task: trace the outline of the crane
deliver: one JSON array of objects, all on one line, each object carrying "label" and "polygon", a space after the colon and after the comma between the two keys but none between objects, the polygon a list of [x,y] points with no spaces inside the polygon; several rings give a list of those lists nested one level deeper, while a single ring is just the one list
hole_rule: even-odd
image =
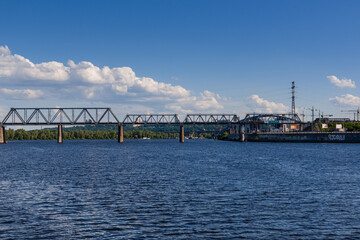
[{"label": "crane", "polygon": [[312,114],[312,115],[311,130],[314,131],[314,125],[315,111],[319,111],[319,110],[314,108],[314,106],[311,107],[313,108],[307,108],[307,110],[311,110]]},{"label": "crane", "polygon": [[314,122],[315,115],[315,111],[319,111],[319,110],[314,108],[314,107],[310,108],[306,108],[306,110],[310,110],[312,113],[312,122]]},{"label": "crane", "polygon": [[355,115],[356,117],[356,121],[359,121],[360,109],[359,107],[357,110],[343,110],[340,112],[346,112],[355,114],[354,115],[354,122],[355,120]]},{"label": "crane", "polygon": [[304,111],[299,115],[302,116],[302,122],[304,122],[305,118],[305,116]]}]

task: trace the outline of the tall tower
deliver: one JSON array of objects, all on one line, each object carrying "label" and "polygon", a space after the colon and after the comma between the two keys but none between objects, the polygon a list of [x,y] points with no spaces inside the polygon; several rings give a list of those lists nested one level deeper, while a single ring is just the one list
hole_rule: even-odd
[{"label": "tall tower", "polygon": [[292,84],[292,88],[291,86],[292,92],[292,115],[295,115],[295,83],[293,80]]}]

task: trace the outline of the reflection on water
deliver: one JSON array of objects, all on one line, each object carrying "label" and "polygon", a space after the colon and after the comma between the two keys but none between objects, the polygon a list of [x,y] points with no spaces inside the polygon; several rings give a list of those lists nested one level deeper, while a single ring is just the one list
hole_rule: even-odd
[{"label": "reflection on water", "polygon": [[358,144],[264,143],[245,143],[204,140],[187,140],[183,145],[174,140],[154,140],[148,141],[134,140],[119,144],[115,141],[67,141],[59,145],[52,141],[37,141],[15,142],[0,146],[0,239],[41,238],[110,238],[177,239],[218,238],[223,239],[236,238],[267,239],[272,238],[305,239],[328,238],[354,238],[360,235],[360,171]]}]

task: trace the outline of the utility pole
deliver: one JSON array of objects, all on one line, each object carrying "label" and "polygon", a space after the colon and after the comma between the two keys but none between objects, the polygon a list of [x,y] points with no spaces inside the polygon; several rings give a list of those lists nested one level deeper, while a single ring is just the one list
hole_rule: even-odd
[{"label": "utility pole", "polygon": [[293,80],[292,84],[292,88],[291,86],[292,92],[292,114],[294,117],[295,113],[295,83]]}]

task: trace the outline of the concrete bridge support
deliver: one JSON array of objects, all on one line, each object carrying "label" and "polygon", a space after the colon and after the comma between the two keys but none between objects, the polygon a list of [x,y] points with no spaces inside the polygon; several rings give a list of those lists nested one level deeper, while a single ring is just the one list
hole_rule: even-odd
[{"label": "concrete bridge support", "polygon": [[0,125],[0,145],[2,143],[6,143],[5,136],[5,127],[2,125]]},{"label": "concrete bridge support", "polygon": [[241,125],[240,126],[239,132],[240,134],[239,138],[240,142],[245,142],[245,132],[244,127],[245,126]]},{"label": "concrete bridge support", "polygon": [[58,127],[58,137],[57,142],[59,143],[63,143],[63,129],[61,124],[59,124]]},{"label": "concrete bridge support", "polygon": [[184,135],[184,126],[182,123],[180,126],[179,139],[180,143],[184,143],[185,136]]},{"label": "concrete bridge support", "polygon": [[123,143],[124,141],[124,129],[123,124],[119,124],[121,125],[118,125],[118,143]]}]

